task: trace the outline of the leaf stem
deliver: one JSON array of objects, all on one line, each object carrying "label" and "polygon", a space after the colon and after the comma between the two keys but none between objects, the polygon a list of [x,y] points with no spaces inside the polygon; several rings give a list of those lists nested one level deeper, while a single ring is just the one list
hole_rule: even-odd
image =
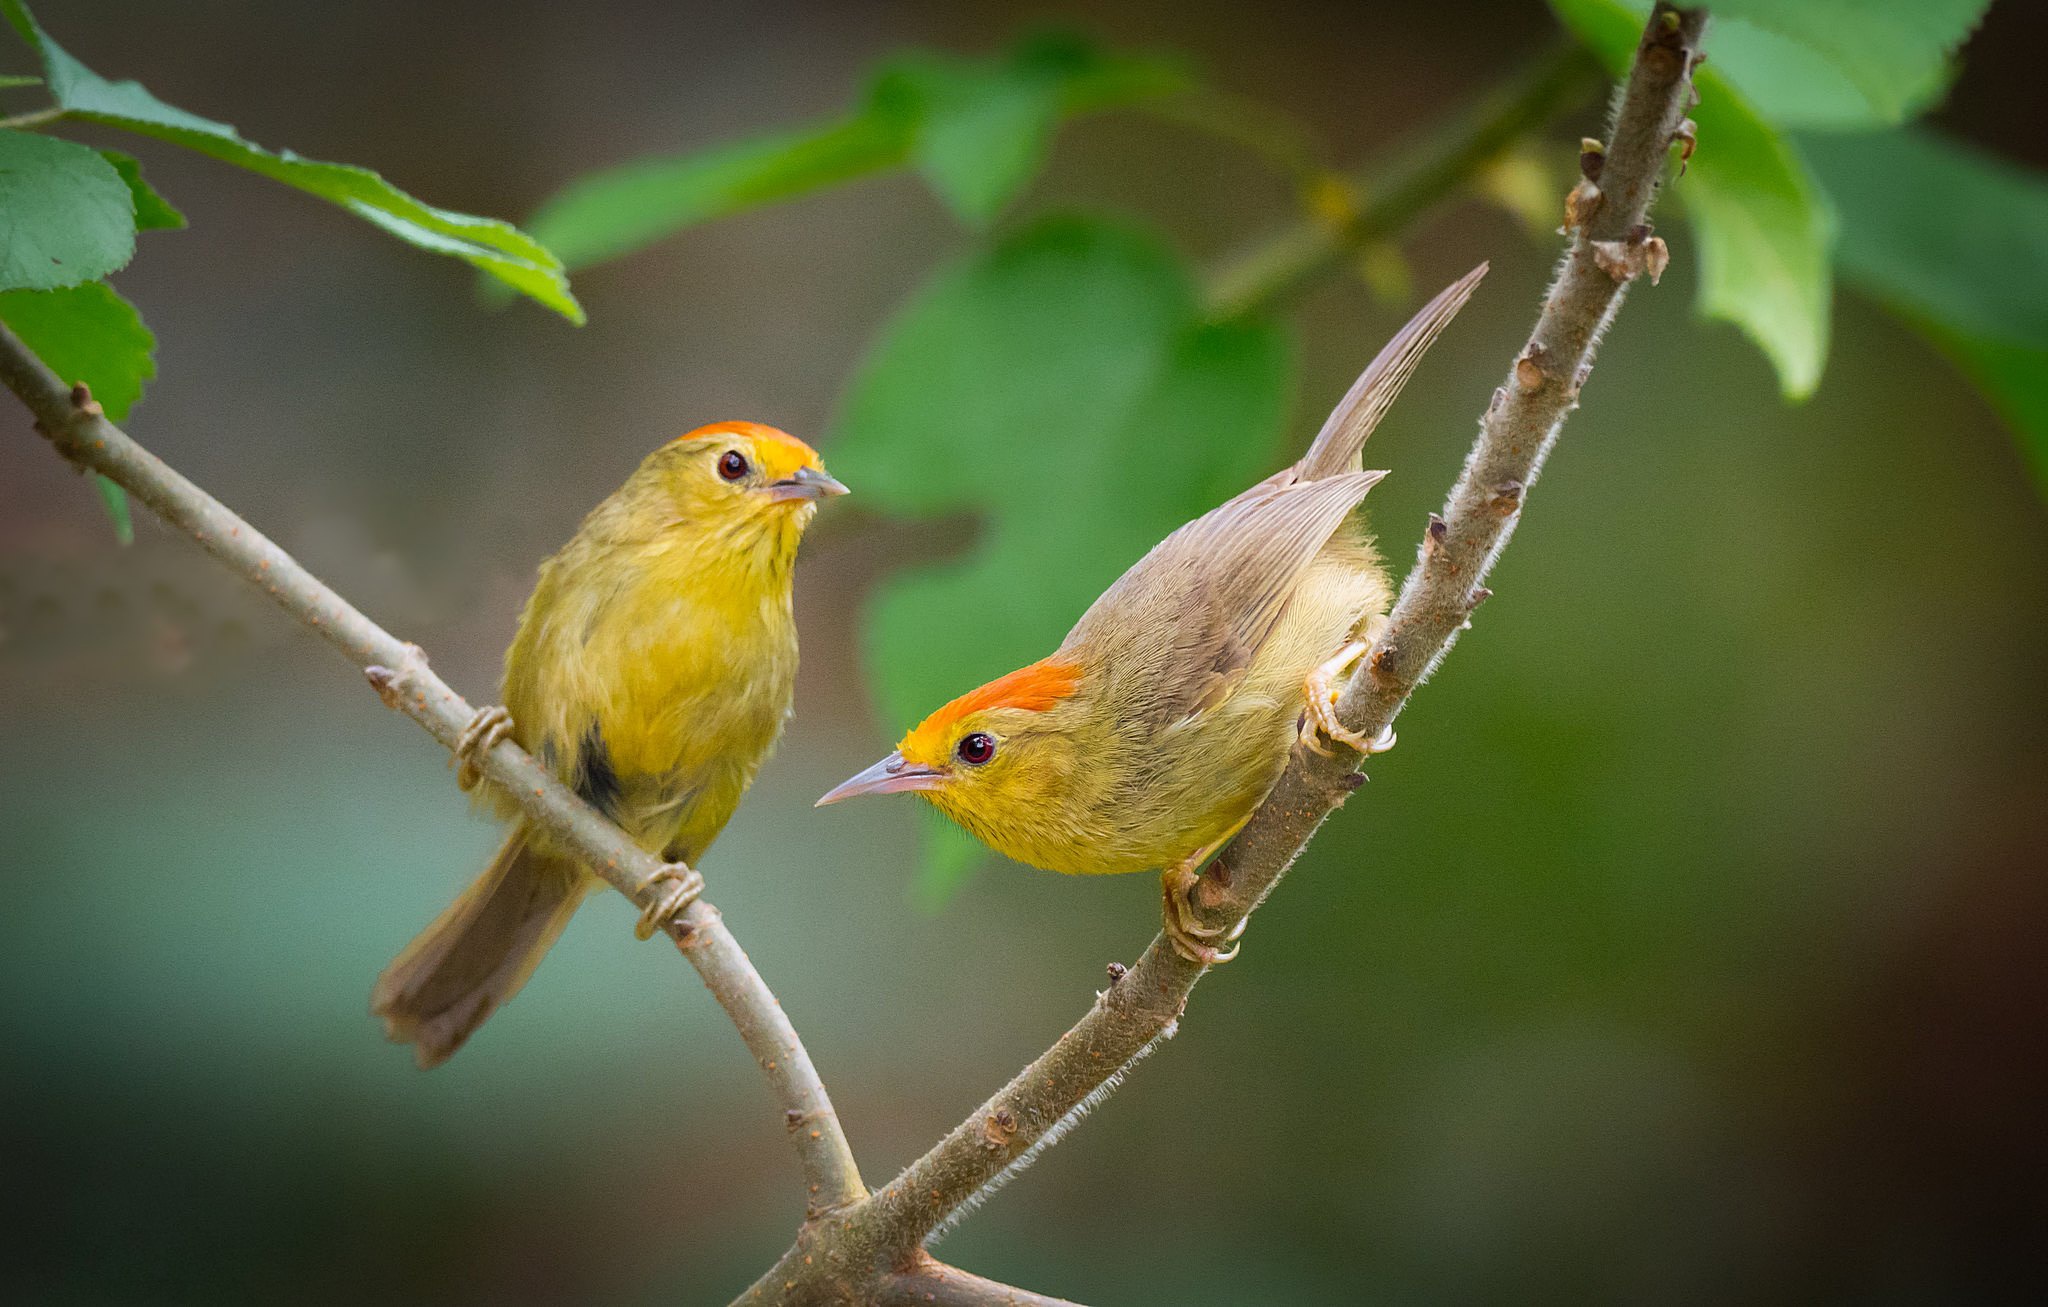
[{"label": "leaf stem", "polygon": [[1313,217],[1263,240],[1219,268],[1209,279],[1207,298],[1213,316],[1227,318],[1270,312],[1301,292],[1351,254],[1401,233],[1426,211],[1455,192],[1516,141],[1593,102],[1606,84],[1597,59],[1574,41],[1554,47],[1508,83],[1494,90],[1418,149],[1392,164],[1376,181],[1369,178],[1359,183],[1368,201],[1344,218]]},{"label": "leaf stem", "polygon": [[69,111],[61,106],[49,106],[42,109],[0,119],[0,129],[22,130],[33,128],[62,119]]}]

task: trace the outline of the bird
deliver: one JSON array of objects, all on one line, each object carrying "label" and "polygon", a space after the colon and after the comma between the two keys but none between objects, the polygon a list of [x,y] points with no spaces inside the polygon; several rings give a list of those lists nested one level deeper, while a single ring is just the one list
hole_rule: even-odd
[{"label": "bird", "polygon": [[[695,428],[651,452],[621,487],[592,510],[566,545],[542,564],[503,664],[502,705],[478,709],[457,741],[458,783],[476,790],[482,755],[507,736],[664,863],[646,887],[661,890],[635,926],[640,939],[649,938],[701,893],[702,877],[692,868],[732,816],[791,713],[798,654],[791,580],[801,538],[823,499],[847,493],[808,444],[778,429],[754,422],[726,421]],[[386,968],[374,986],[371,1007],[394,1042],[411,1043],[422,1069],[439,1065],[522,986],[598,878],[487,784],[478,801],[513,824],[500,849],[476,880]]]},{"label": "bird", "polygon": [[1393,747],[1391,730],[1369,740],[1344,727],[1334,712],[1338,688],[1384,626],[1392,595],[1389,579],[1356,509],[1385,472],[1363,470],[1362,446],[1433,341],[1463,306],[1487,271],[1484,263],[1440,293],[1392,338],[1341,400],[1301,459],[1170,534],[1110,586],[1082,615],[1054,653],[946,702],[906,733],[893,752],[822,796],[818,807],[873,793],[915,792],[994,850],[1018,862],[1065,874],[1109,874],[1161,869],[1163,933],[1180,956],[1206,966],[1234,958],[1243,921],[1226,931],[1200,925],[1189,897],[1204,863],[1241,828],[1283,771],[1297,743],[1329,756],[1341,745],[1367,755]]}]

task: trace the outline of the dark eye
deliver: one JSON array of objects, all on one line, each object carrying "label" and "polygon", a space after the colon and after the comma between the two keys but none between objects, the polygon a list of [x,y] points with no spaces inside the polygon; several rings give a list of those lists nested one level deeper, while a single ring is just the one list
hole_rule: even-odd
[{"label": "dark eye", "polygon": [[749,465],[745,456],[736,450],[728,450],[720,458],[717,465],[719,476],[728,481],[737,481],[746,476],[749,470]]},{"label": "dark eye", "polygon": [[963,737],[956,746],[955,753],[960,760],[968,764],[978,766],[986,763],[992,759],[996,751],[996,740],[990,735],[983,732],[976,732]]}]

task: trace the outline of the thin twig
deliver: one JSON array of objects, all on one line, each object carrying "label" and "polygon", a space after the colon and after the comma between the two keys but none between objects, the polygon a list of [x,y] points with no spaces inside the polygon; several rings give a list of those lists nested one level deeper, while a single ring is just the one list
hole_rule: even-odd
[{"label": "thin twig", "polygon": [[[113,480],[274,600],[287,614],[315,630],[363,672],[387,705],[408,715],[450,749],[473,714],[473,708],[433,673],[423,652],[383,630],[296,562],[289,554],[111,424],[83,386],[67,387],[4,324],[0,324],[0,379],[34,413],[37,427],[67,461]],[[846,1139],[817,1072],[781,1005],[710,904],[700,899],[672,922],[668,932],[738,1029],[771,1085],[802,1164],[812,1215],[860,1200],[866,1194]],[[591,869],[634,902],[661,863],[536,763],[519,745],[505,739],[483,759],[483,773],[562,845],[577,852]]]},{"label": "thin twig", "polygon": [[[1440,518],[1433,515],[1388,627],[1344,692],[1338,712],[1346,725],[1368,739],[1388,727],[1487,594],[1480,584],[1507,537],[1591,366],[1594,347],[1636,272],[1661,270],[1664,245],[1643,224],[1673,138],[1691,102],[1691,72],[1706,14],[1658,5],[1639,49],[1603,156],[1588,155],[1583,167],[1599,174],[1598,195],[1574,191],[1580,223],[1528,343],[1482,419],[1480,433]],[[806,1227],[796,1246],[740,1299],[743,1304],[863,1301],[846,1291],[868,1275],[921,1266],[922,1244],[937,1226],[1086,1112],[1135,1059],[1172,1033],[1202,968],[1180,957],[1161,936],[1052,1047],[871,1198]],[[1208,868],[1194,895],[1203,925],[1225,929],[1244,919],[1274,887],[1322,822],[1359,784],[1358,755],[1328,759],[1300,750],[1243,831]]]},{"label": "thin twig", "polygon": [[892,1272],[881,1276],[873,1302],[879,1307],[1081,1307],[1074,1303],[989,1280],[927,1258],[921,1264],[907,1271]]},{"label": "thin twig", "polygon": [[1341,221],[1309,220],[1259,241],[1210,277],[1207,300],[1215,317],[1231,317],[1272,311],[1351,255],[1400,233],[1425,211],[1452,195],[1515,142],[1556,118],[1590,104],[1606,84],[1596,59],[1582,45],[1570,41],[1545,54],[1512,81],[1494,91],[1381,176],[1369,175],[1357,183],[1367,202]]},{"label": "thin twig", "polygon": [[7,118],[0,118],[0,129],[26,129],[36,127],[62,119],[69,111],[62,106],[51,106],[43,109],[27,112]]}]

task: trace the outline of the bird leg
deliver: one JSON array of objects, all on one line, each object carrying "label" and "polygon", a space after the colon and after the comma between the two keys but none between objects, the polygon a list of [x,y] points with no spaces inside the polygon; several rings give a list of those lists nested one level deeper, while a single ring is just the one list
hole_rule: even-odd
[{"label": "bird leg", "polygon": [[[635,938],[644,941],[666,928],[676,915],[685,909],[700,896],[706,884],[700,873],[681,861],[665,864],[639,886],[641,896],[651,895],[635,925]],[[667,888],[657,893],[656,887],[665,883]]]},{"label": "bird leg", "polygon": [[1344,726],[1336,715],[1335,706],[1341,694],[1338,685],[1371,647],[1370,642],[1355,640],[1348,643],[1333,657],[1312,671],[1305,681],[1303,689],[1307,712],[1299,734],[1300,744],[1325,757],[1333,756],[1333,751],[1318,740],[1319,736],[1344,744],[1364,755],[1382,754],[1395,746],[1396,737],[1390,724],[1376,736],[1369,738]]},{"label": "bird leg", "polygon": [[457,767],[457,783],[462,790],[467,791],[475,787],[482,779],[481,761],[496,744],[509,734],[513,723],[507,707],[499,705],[478,709],[460,733],[454,751]]},{"label": "bird leg", "polygon": [[[1219,840],[1165,870],[1162,877],[1163,909],[1163,931],[1175,951],[1188,960],[1203,965],[1217,965],[1233,959],[1239,951],[1237,942],[1245,930],[1246,918],[1227,928],[1205,926],[1196,918],[1190,896],[1200,877],[1200,869],[1212,851],[1223,842]],[[1219,939],[1229,946],[1226,950],[1209,942]]]}]

